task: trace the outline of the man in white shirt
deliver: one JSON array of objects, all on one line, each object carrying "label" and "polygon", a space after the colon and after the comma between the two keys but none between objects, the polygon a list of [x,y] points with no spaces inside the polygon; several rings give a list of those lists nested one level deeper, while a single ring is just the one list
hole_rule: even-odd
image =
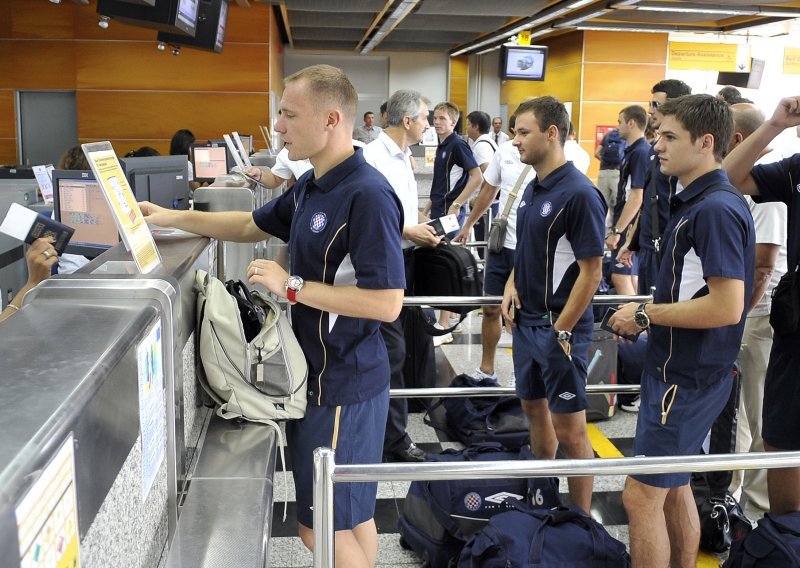
[{"label": "man in white shirt", "polygon": [[502,129],[503,122],[501,117],[494,117],[492,120],[492,126],[493,130],[491,136],[494,141],[498,146],[504,142],[508,141],[510,139],[508,135]]},{"label": "man in white shirt", "polygon": [[[484,173],[484,181],[479,194],[475,200],[468,219],[454,240],[463,243],[467,241],[470,230],[488,209],[499,192],[499,211],[504,212],[511,193],[526,167],[520,160],[519,150],[509,140],[499,146]],[[512,203],[508,213],[508,223],[503,250],[498,253],[488,253],[484,275],[484,294],[488,296],[502,296],[506,282],[514,266],[514,253],[516,246],[516,214],[522,193],[527,185],[535,178],[536,171],[529,168],[518,188],[518,194]],[[481,335],[482,339],[482,354],[481,363],[474,373],[477,378],[498,378],[495,371],[495,355],[502,332],[501,309],[497,306],[483,306],[483,314]],[[509,123],[513,133],[515,117],[511,116]]]},{"label": "man in white shirt", "polygon": [[[761,433],[764,384],[772,344],[773,331],[769,322],[772,292],[780,279],[787,270],[787,204],[780,202],[767,202],[756,204],[749,195],[745,197],[753,217],[756,232],[755,281],[745,325],[741,351],[738,359],[743,375],[736,438],[736,452],[764,452],[764,444]],[[767,470],[736,471],[733,474],[730,490],[734,493],[741,485],[743,493],[747,495],[746,514],[754,520],[761,518],[770,509],[767,491]],[[733,104],[732,108],[734,117],[734,136],[729,147],[730,152],[756,130],[765,120],[763,113],[751,104]],[[760,165],[781,160],[781,153],[765,147],[756,163]]]},{"label": "man in white shirt", "polygon": [[473,111],[467,115],[467,134],[472,151],[476,161],[482,172],[486,169],[498,146],[489,133],[490,128],[489,115],[481,111]]},{"label": "man in white shirt", "polygon": [[[432,227],[424,223],[427,219],[419,213],[417,186],[410,160],[411,152],[409,146],[420,142],[425,131],[428,127],[428,101],[420,93],[410,90],[399,90],[392,95],[387,103],[387,128],[379,134],[378,139],[366,146],[363,151],[364,159],[386,177],[401,202],[404,219],[403,238],[404,259],[408,276],[411,260],[411,252],[414,245],[434,247],[440,243],[442,237],[436,235]],[[406,431],[408,410],[406,398],[393,398],[390,403],[384,442],[384,455],[392,461],[424,461],[425,453],[412,442]],[[391,373],[390,384],[393,389],[404,388],[405,339],[402,323],[405,313],[401,314],[394,322],[382,323],[380,329],[388,352]]]},{"label": "man in white shirt", "polygon": [[576,168],[584,174],[587,172],[590,164],[591,158],[588,152],[582,148],[576,140],[574,125],[570,122],[568,134],[564,146],[564,151],[566,159],[572,162]]},{"label": "man in white shirt", "polygon": [[382,128],[374,125],[375,117],[374,113],[371,111],[367,111],[364,115],[364,124],[355,128],[353,134],[353,138],[367,144],[375,141],[382,130]]}]

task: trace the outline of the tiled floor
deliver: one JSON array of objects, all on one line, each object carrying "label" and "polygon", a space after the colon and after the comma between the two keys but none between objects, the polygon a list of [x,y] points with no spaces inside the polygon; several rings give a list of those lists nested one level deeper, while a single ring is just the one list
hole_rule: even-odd
[{"label": "tiled floor", "polygon": [[[297,537],[294,503],[294,490],[290,475],[286,487],[278,474],[275,489],[272,537],[270,541],[270,568],[308,567],[312,565],[312,557]],[[397,519],[410,482],[386,482],[379,484],[375,518],[379,534],[378,565],[386,567],[421,566],[420,559],[400,546],[397,531]],[[472,374],[479,363],[481,355],[480,334],[480,316],[474,311],[463,324],[465,331],[454,335],[454,342],[437,349],[438,382],[445,387],[455,375],[461,373]],[[626,515],[620,498],[624,482],[623,476],[595,477],[592,516],[604,525],[610,534],[628,545],[629,539]],[[603,441],[607,440],[625,456],[631,456],[636,415],[618,411],[610,420],[594,423],[596,436]],[[458,442],[449,442],[445,434],[423,423],[423,412],[409,414],[408,434],[421,448],[430,453],[437,453],[449,447],[463,447]],[[511,349],[499,347],[495,366],[502,384],[512,386],[512,372]],[[289,499],[287,522],[282,521],[284,495]],[[567,484],[565,479],[560,479],[561,496],[566,498]],[[708,563],[699,562],[698,566],[718,566],[716,559],[708,559]]]}]

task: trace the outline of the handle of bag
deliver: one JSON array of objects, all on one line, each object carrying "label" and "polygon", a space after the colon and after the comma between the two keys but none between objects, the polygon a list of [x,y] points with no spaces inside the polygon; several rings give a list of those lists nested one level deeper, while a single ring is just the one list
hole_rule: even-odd
[{"label": "handle of bag", "polygon": [[597,527],[586,514],[572,506],[568,507],[560,507],[547,511],[526,510],[528,513],[542,521],[533,537],[530,549],[529,561],[535,566],[541,565],[543,555],[545,530],[548,525],[555,526],[567,522],[575,522],[588,529],[592,540],[593,556],[594,561],[600,561],[604,563],[595,565],[604,566],[607,559],[606,550],[598,544],[603,539]]},{"label": "handle of bag", "polygon": [[501,215],[502,218],[507,218],[515,201],[521,186],[533,166],[529,164],[524,167],[513,188],[507,200]]}]

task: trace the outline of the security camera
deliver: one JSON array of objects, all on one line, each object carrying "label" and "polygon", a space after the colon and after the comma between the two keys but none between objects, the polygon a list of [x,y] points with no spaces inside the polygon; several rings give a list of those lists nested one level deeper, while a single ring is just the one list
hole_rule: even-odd
[{"label": "security camera", "polygon": [[161,51],[165,51],[166,49],[166,44],[163,42],[158,42],[157,47],[158,50]]},{"label": "security camera", "polygon": [[98,26],[103,29],[107,29],[109,27],[109,23],[110,19],[108,16],[100,16],[100,20],[98,22]]}]

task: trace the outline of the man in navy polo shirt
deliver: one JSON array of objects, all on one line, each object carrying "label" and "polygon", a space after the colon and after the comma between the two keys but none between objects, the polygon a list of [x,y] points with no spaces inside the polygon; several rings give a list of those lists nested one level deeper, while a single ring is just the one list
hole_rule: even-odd
[{"label": "man in navy polo shirt", "polygon": [[[559,446],[568,458],[592,458],[594,454],[587,435],[585,387],[588,351],[592,339],[593,319],[590,303],[601,279],[603,244],[607,206],[598,189],[565,158],[563,149],[569,127],[569,118],[565,106],[552,97],[546,96],[524,102],[517,108],[514,144],[518,149],[522,162],[533,166],[538,175],[524,190],[517,211],[517,245],[513,270],[506,284],[501,309],[506,322],[513,323],[513,355],[517,393],[530,423],[531,446],[537,458],[554,460]],[[593,477],[573,477],[568,479],[571,501],[588,512],[591,504]]]},{"label": "man in navy polo shirt", "polygon": [[[609,321],[619,333],[632,334],[649,329],[634,452],[645,456],[690,455],[699,453],[705,436],[729,397],[732,381],[732,367],[740,349],[746,312],[753,283],[755,230],[747,205],[731,186],[720,164],[734,130],[731,110],[725,103],[709,95],[687,95],[662,104],[661,136],[655,147],[663,174],[677,176],[684,188],[673,201],[673,215],[664,233],[663,255],[653,304],[625,304]],[[695,567],[700,533],[696,505],[689,485],[690,473],[678,473],[629,476],[622,496],[630,524],[632,558],[634,567]]]},{"label": "man in navy polo shirt", "polygon": [[[148,203],[141,204],[148,221],[230,241],[259,242],[271,234],[290,243],[291,276],[273,261],[255,260],[248,269],[249,283],[264,285],[272,293],[288,299],[292,306],[293,327],[309,364],[308,407],[304,419],[287,423],[287,438],[295,483],[300,537],[310,549],[313,542],[312,516],[312,451],[323,445],[336,449],[336,463],[379,463],[382,457],[383,435],[388,413],[389,364],[386,349],[379,330],[380,321],[393,322],[400,312],[405,282],[401,247],[402,207],[385,177],[365,162],[360,149],[354,150],[351,138],[358,94],[342,70],[326,65],[314,65],[287,77],[276,130],[281,133],[291,160],[309,158],[314,168],[301,176],[289,191],[250,214],[243,212],[168,211]],[[377,530],[373,519],[377,487],[376,483],[338,483],[334,494],[336,566],[374,567],[377,554]]]},{"label": "man in navy polo shirt", "polygon": [[[782,99],[772,116],[728,155],[723,164],[731,179],[740,190],[752,195],[756,202],[780,201],[788,205],[788,271],[785,279],[794,278],[796,294],[798,285],[798,267],[800,263],[800,153],[778,162],[752,167],[763,149],[784,129],[800,125],[800,95]],[[764,386],[762,436],[766,451],[800,450],[800,341],[800,330],[795,319],[795,330],[781,329],[772,322],[775,329]],[[775,514],[800,511],[800,468],[767,469],[770,511]],[[773,304],[772,314],[777,316],[776,309]]]}]

